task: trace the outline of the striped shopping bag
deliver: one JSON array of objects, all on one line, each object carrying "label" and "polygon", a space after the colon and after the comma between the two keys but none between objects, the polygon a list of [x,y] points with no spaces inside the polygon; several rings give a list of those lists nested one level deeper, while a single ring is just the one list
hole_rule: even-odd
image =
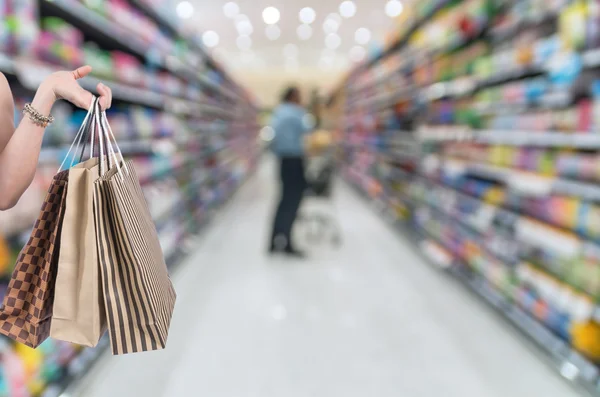
[{"label": "striped shopping bag", "polygon": [[108,328],[113,354],[124,354],[162,349],[166,347],[168,333],[176,299],[176,295],[168,273],[154,224],[132,163],[127,161],[120,167],[114,167],[103,175],[95,184],[94,195],[94,207],[98,252]]}]

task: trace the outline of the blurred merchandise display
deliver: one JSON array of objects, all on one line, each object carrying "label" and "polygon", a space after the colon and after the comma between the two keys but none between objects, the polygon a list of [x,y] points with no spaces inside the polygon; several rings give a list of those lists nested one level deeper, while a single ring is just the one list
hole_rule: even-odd
[{"label": "blurred merchandise display", "polygon": [[413,19],[398,30],[397,39],[384,51],[356,68],[329,102],[344,104],[339,125],[345,140],[341,147],[346,179],[367,195],[386,216],[410,227],[425,255],[457,277],[535,341],[554,361],[563,375],[597,395],[600,391],[600,164],[600,2],[596,0],[480,0],[448,1],[422,1],[407,11]]},{"label": "blurred merchandise display", "polygon": [[[160,1],[124,0],[93,1],[81,0],[0,0],[0,70],[9,77],[17,102],[15,120],[19,121],[23,105],[31,100],[35,89],[49,73],[86,64],[93,66],[93,76],[80,81],[84,87],[93,91],[100,79],[113,89],[113,108],[108,111],[108,118],[125,156],[134,160],[168,263],[174,266],[185,254],[186,241],[195,236],[255,168],[260,150],[257,144],[258,127],[257,110],[241,88],[237,86],[205,52],[201,45],[178,32],[171,10],[165,10]],[[36,351],[0,338],[0,397],[60,396],[70,381],[84,374],[107,345],[105,340],[95,349],[85,349],[65,343],[48,340]],[[32,184],[14,209],[0,213],[0,298],[3,294],[17,256],[29,234],[50,181],[63,159],[86,113],[66,103],[57,103],[53,110],[55,121],[46,131],[38,171]]]}]

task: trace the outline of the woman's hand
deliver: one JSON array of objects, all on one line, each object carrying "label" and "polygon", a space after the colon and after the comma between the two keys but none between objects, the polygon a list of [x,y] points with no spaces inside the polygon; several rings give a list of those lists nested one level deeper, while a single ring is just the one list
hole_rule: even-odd
[{"label": "woman's hand", "polygon": [[[52,94],[53,100],[62,99],[66,100],[79,107],[87,110],[91,106],[93,95],[88,91],[82,88],[77,81],[78,80],[88,75],[92,70],[92,66],[84,66],[72,71],[62,71],[54,73],[45,80],[40,89],[47,90]],[[108,87],[99,82],[97,89],[100,96],[100,103],[102,110],[110,109],[112,102],[112,91]]]}]

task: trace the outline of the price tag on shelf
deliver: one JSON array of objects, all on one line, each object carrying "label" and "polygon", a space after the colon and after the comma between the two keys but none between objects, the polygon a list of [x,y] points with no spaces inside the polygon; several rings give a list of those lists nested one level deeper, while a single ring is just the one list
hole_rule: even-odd
[{"label": "price tag on shelf", "polygon": [[454,259],[452,255],[442,247],[438,244],[429,240],[423,240],[420,244],[421,251],[434,263],[440,267],[444,269],[451,267]]},{"label": "price tag on shelf", "polygon": [[582,58],[583,62],[583,65],[588,68],[595,67],[600,65],[600,49],[595,49],[593,50],[587,51],[583,54]]},{"label": "price tag on shelf", "polygon": [[508,186],[513,190],[520,193],[525,196],[534,197],[545,197],[549,196],[552,190],[552,180],[548,178],[542,177],[532,174],[515,172],[507,175],[509,175],[506,181]]},{"label": "price tag on shelf", "polygon": [[568,363],[570,363],[576,367],[580,373],[581,378],[585,380],[586,382],[591,383],[595,382],[597,380],[600,373],[598,367],[585,358],[580,354],[576,351],[572,350],[567,360]]}]

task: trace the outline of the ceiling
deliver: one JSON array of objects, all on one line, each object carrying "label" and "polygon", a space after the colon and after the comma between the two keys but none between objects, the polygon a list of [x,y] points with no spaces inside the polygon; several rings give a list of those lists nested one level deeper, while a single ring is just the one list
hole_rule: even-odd
[{"label": "ceiling", "polygon": [[[339,7],[343,0],[234,0],[239,9],[239,14],[245,15],[250,23],[244,22],[240,28],[239,22],[243,17],[231,18],[226,16],[224,7],[228,0],[188,0],[182,8],[189,16],[180,20],[186,29],[200,35],[208,31],[215,32],[204,36],[211,45],[218,35],[218,44],[210,49],[215,58],[232,74],[235,79],[251,91],[262,105],[269,106],[275,103],[280,90],[287,84],[298,83],[307,91],[317,88],[326,92],[340,82],[347,70],[359,59],[361,54],[382,44],[385,34],[394,28],[395,20],[385,14],[386,0],[353,0],[357,10],[354,16],[347,18],[341,17]],[[297,30],[301,24],[299,13],[304,6],[315,10],[316,18],[311,24],[312,36],[306,40],[300,40]],[[267,7],[277,7],[281,17],[276,24],[277,28],[269,28],[281,34],[274,40],[268,39],[266,31],[267,25],[263,19],[263,10]],[[339,23],[337,34],[341,40],[337,49],[326,48],[326,40],[333,48],[337,40],[334,36],[328,39],[324,27],[325,20],[337,19]],[[370,30],[371,38],[366,44],[359,46],[355,39],[355,33],[360,27]],[[330,29],[335,27],[336,23],[327,22]],[[239,29],[244,33],[250,33],[241,39]],[[173,0],[176,8],[182,0]],[[332,12],[339,15],[327,18]],[[230,10],[235,11],[236,6],[230,6]]]}]

